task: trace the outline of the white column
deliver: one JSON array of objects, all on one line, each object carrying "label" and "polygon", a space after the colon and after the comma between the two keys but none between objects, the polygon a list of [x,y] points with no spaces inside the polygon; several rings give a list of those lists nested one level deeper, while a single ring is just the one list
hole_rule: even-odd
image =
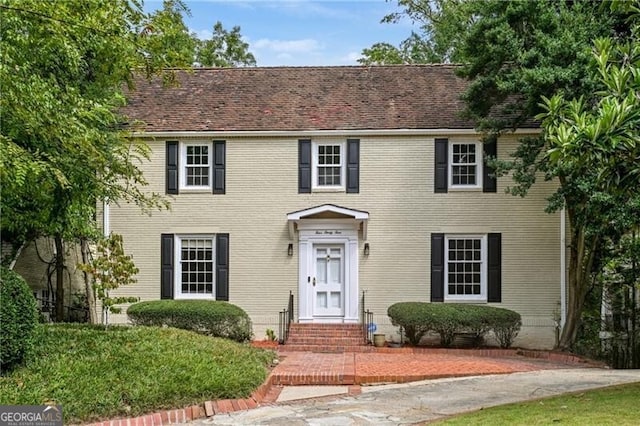
[{"label": "white column", "polygon": [[348,284],[345,296],[345,314],[344,323],[357,323],[359,319],[358,306],[359,272],[359,264],[358,241],[359,240],[350,238],[347,244],[348,250]]},{"label": "white column", "polygon": [[299,313],[299,322],[313,322],[312,309],[312,302],[313,296],[308,279],[311,274],[309,269],[310,265],[310,256],[312,249],[311,244],[309,241],[301,239],[299,242],[299,246],[298,250],[299,254],[299,305],[298,309]]}]

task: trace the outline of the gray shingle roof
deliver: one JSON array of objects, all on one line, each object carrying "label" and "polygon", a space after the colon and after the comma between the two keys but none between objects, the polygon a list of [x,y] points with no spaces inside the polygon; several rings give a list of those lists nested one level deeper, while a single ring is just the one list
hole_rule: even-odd
[{"label": "gray shingle roof", "polygon": [[459,117],[464,105],[459,98],[468,83],[454,75],[455,65],[405,65],[400,66],[259,67],[255,68],[206,68],[194,69],[193,73],[178,72],[179,87],[164,87],[160,79],[138,80],[135,92],[128,93],[128,104],[123,111],[130,121],[140,120],[146,123],[145,131],[265,131],[385,129],[473,129],[473,123]]}]

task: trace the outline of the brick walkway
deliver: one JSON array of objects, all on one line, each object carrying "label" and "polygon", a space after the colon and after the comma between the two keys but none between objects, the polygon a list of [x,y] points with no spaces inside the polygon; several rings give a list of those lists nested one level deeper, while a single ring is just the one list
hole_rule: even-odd
[{"label": "brick walkway", "polygon": [[567,364],[575,364],[581,362],[577,359],[567,359],[564,354],[555,359],[552,354],[544,352],[534,353],[532,357],[520,356],[515,350],[420,350],[394,352],[346,353],[282,352],[283,362],[272,371],[273,385],[340,385],[386,383],[400,383],[428,379],[493,374],[501,374],[559,368],[566,368]]}]

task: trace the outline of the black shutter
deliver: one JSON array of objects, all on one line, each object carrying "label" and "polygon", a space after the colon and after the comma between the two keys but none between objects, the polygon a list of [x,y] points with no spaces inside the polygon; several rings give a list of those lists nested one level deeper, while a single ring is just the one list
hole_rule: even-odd
[{"label": "black shutter", "polygon": [[497,137],[489,138],[483,142],[483,156],[484,160],[483,169],[483,192],[492,193],[497,192],[497,180],[495,176],[491,176],[495,173],[495,168],[491,168],[487,165],[486,158],[487,156],[495,158],[497,155]]},{"label": "black shutter", "polygon": [[178,180],[179,168],[179,143],[176,141],[166,141],[166,194],[178,194],[179,192]]},{"label": "black shutter", "polygon": [[213,163],[212,178],[213,180],[212,185],[214,194],[225,194],[225,157],[226,145],[224,140],[215,140],[213,143]]},{"label": "black shutter", "polygon": [[440,233],[431,234],[431,302],[444,302],[444,279],[445,275],[444,271],[445,263],[445,255],[444,234]]},{"label": "black shutter", "polygon": [[435,161],[434,168],[435,172],[434,181],[434,193],[447,193],[448,189],[448,138],[435,138]]},{"label": "black shutter", "polygon": [[493,302],[497,303],[501,302],[501,233],[490,233],[488,236],[488,258],[487,262],[488,266],[487,277],[488,291],[487,298],[488,302]]},{"label": "black shutter", "polygon": [[174,299],[174,234],[161,234],[161,299]]},{"label": "black shutter", "polygon": [[346,172],[347,176],[346,183],[346,193],[359,193],[359,149],[360,139],[347,139],[347,163]]},{"label": "black shutter", "polygon": [[216,300],[229,301],[229,296],[229,233],[215,235],[216,237]]},{"label": "black shutter", "polygon": [[311,170],[312,164],[312,151],[311,140],[307,139],[301,139],[299,142],[299,184],[298,193],[311,193],[311,187],[312,175]]}]

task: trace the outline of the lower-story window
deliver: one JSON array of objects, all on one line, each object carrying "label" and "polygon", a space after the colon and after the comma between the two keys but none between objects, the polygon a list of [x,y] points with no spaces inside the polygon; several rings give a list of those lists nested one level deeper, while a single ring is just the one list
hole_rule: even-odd
[{"label": "lower-story window", "polygon": [[212,298],[214,295],[215,284],[214,280],[215,274],[215,268],[214,261],[215,257],[214,248],[214,236],[200,236],[176,236],[176,244],[179,268],[176,268],[176,291],[175,293],[177,298]]},{"label": "lower-story window", "polygon": [[487,255],[486,235],[448,235],[445,239],[446,264],[445,271],[445,300],[451,301],[458,300],[487,300],[487,281],[486,277]]}]

